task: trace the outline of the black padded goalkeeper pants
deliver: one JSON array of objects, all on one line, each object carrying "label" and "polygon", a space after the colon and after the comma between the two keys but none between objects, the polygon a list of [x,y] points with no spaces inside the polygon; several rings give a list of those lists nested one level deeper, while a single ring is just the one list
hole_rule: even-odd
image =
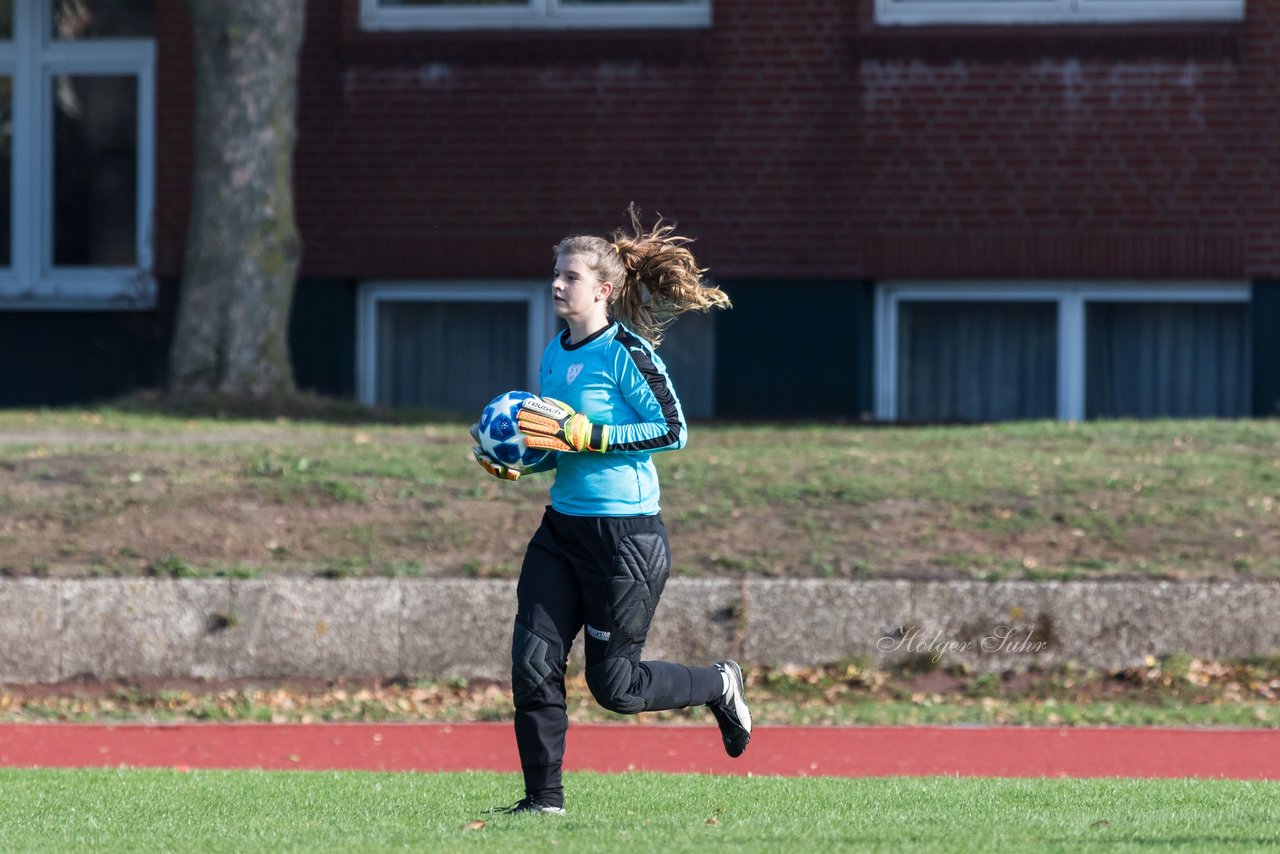
[{"label": "black padded goalkeeper pants", "polygon": [[639,659],[670,568],[670,548],[661,516],[601,517],[569,516],[549,508],[528,546],[517,587],[517,607],[512,648],[512,675],[516,738],[528,795],[552,806],[563,806],[561,771],[567,725],[564,676],[568,654],[575,636],[585,627],[585,677],[591,693],[604,708],[626,714],[706,704],[723,695],[722,678],[715,665],[697,667]]}]

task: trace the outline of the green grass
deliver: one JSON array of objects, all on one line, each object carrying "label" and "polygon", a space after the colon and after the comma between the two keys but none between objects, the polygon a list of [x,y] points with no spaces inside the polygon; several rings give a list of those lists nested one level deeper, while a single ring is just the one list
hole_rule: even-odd
[{"label": "green grass", "polygon": [[[854,578],[896,576],[1053,579],[1150,576],[1181,578],[1280,578],[1280,419],[1256,420],[1037,422],[947,427],[888,427],[853,424],[750,425],[694,423],[686,450],[654,456],[662,477],[664,514],[671,530],[676,575]],[[265,574],[318,571],[344,559],[352,574],[399,574],[410,561],[428,562],[427,575],[510,575],[548,497],[546,474],[508,485],[483,476],[470,458],[464,421],[382,413],[343,406],[329,419],[225,417],[117,407],[92,410],[0,411],[0,510],[16,522],[0,545],[0,569],[10,574],[87,575],[97,566],[140,573],[172,552],[196,575],[210,575],[210,564],[237,564]],[[289,543],[266,531],[249,531],[239,540],[235,507],[257,506],[256,519],[290,518],[278,527],[296,532]],[[203,509],[220,517],[218,537],[192,538],[190,519]],[[152,531],[155,543],[116,542],[116,532]],[[183,536],[164,537],[166,524]]]},{"label": "green grass", "polygon": [[1280,845],[1280,783],[1235,781],[900,778],[859,779],[569,774],[566,779],[567,817],[486,816],[485,808],[514,801],[520,791],[517,775],[490,773],[438,774],[133,770],[20,770],[0,769],[0,849],[7,851],[567,851],[808,851],[865,850],[900,851],[1261,850]]}]

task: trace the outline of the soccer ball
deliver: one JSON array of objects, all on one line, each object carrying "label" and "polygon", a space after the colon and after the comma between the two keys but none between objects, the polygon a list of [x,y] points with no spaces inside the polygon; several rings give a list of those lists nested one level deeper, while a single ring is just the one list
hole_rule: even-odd
[{"label": "soccer ball", "polygon": [[516,420],[518,410],[524,400],[534,397],[532,393],[525,391],[509,391],[493,399],[484,409],[478,422],[479,443],[482,450],[495,460],[510,468],[520,471],[525,471],[543,461],[551,451],[528,448],[523,434],[518,431]]}]

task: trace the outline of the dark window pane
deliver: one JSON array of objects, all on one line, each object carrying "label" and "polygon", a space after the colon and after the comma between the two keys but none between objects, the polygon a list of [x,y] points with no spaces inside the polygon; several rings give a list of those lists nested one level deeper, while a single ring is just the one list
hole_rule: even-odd
[{"label": "dark window pane", "polygon": [[709,0],[560,0],[560,6],[578,6],[601,7],[646,4],[651,5],[656,2],[669,5],[705,6]]},{"label": "dark window pane", "polygon": [[51,34],[55,39],[68,40],[103,38],[151,38],[155,31],[154,20],[155,0],[55,0]]},{"label": "dark window pane", "polygon": [[0,0],[0,39],[12,39],[13,35],[13,0]]},{"label": "dark window pane", "polygon": [[385,301],[378,304],[376,402],[381,405],[419,407],[469,416],[478,415],[485,404],[500,392],[523,388],[527,383],[527,335],[528,309],[526,303],[395,302]]},{"label": "dark window pane", "polygon": [[[476,6],[530,6],[530,0],[379,0],[380,7],[449,6],[471,7]],[[633,5],[652,5],[657,2],[666,5],[682,5],[705,6],[710,0],[560,0],[560,6],[597,6],[601,7]]]},{"label": "dark window pane", "polygon": [[12,154],[12,85],[13,81],[11,77],[0,77],[0,267],[12,266],[11,245],[11,229],[12,223],[11,208]]},{"label": "dark window pane", "polygon": [[903,301],[900,306],[898,393],[900,419],[926,421],[986,421],[1051,418],[1057,415],[1057,309],[1055,303],[931,302]]},{"label": "dark window pane", "polygon": [[702,418],[713,416],[716,333],[716,317],[713,313],[689,312],[681,315],[668,329],[663,339],[660,354],[679,397],[684,414],[689,418]]},{"label": "dark window pane", "polygon": [[126,266],[136,264],[137,224],[137,126],[138,122],[137,79],[132,76],[58,76],[53,82],[55,166],[54,170],[54,264],[58,266]]},{"label": "dark window pane", "polygon": [[1251,360],[1248,309],[1245,304],[1135,303],[1093,302],[1086,308],[1086,417],[1243,417],[1251,413]]},{"label": "dark window pane", "polygon": [[444,6],[470,7],[477,6],[503,6],[526,7],[530,5],[529,0],[379,0],[379,5],[383,7],[421,7]]}]

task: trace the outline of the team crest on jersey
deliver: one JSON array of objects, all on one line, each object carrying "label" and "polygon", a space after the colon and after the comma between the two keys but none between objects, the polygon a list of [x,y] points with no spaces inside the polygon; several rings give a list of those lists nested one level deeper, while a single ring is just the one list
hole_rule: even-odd
[{"label": "team crest on jersey", "polygon": [[583,363],[574,363],[568,367],[566,375],[566,382],[572,384],[579,375],[583,369],[584,365]]}]

